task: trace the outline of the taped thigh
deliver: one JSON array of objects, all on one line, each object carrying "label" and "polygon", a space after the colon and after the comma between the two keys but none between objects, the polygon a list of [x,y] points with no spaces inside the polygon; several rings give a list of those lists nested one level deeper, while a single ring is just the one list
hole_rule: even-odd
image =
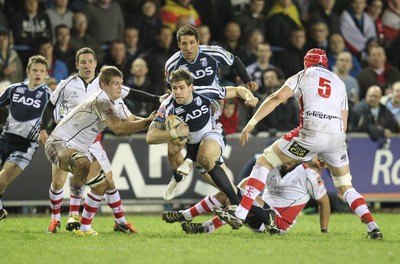
[{"label": "taped thigh", "polygon": [[273,167],[277,167],[283,164],[281,160],[278,156],[272,149],[272,147],[270,147],[265,149],[262,155],[266,158],[266,159]]},{"label": "taped thigh", "polygon": [[350,173],[348,173],[342,176],[334,176],[332,175],[333,182],[335,187],[339,187],[348,185],[352,185],[352,177]]}]

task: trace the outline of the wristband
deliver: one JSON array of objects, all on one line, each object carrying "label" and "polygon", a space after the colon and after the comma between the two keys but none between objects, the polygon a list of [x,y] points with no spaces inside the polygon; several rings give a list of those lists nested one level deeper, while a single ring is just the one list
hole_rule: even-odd
[{"label": "wristband", "polygon": [[171,131],[169,132],[171,137],[174,139],[176,139],[180,136],[177,135],[176,129],[171,129],[173,130],[169,130]]},{"label": "wristband", "polygon": [[321,228],[321,232],[324,233],[328,233],[328,229],[326,228]]},{"label": "wristband", "polygon": [[252,118],[248,121],[248,125],[255,126],[256,126],[258,122],[254,117]]}]

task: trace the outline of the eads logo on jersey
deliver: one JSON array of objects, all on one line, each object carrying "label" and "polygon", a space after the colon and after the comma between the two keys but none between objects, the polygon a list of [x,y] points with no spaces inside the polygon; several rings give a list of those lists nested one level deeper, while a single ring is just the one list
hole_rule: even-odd
[{"label": "eads logo on jersey", "polygon": [[19,94],[13,94],[12,97],[12,102],[18,103],[22,103],[24,105],[28,106],[32,106],[35,108],[40,108],[41,104],[41,100],[39,99],[34,100],[33,98],[23,96]]},{"label": "eads logo on jersey", "polygon": [[185,117],[185,122],[186,124],[189,120],[193,120],[196,119],[209,112],[209,108],[205,105],[202,105],[200,109],[196,109],[191,112],[192,113],[187,113]]},{"label": "eads logo on jersey", "polygon": [[296,142],[294,142],[289,148],[289,152],[299,157],[305,157],[310,151],[306,149],[301,146]]}]

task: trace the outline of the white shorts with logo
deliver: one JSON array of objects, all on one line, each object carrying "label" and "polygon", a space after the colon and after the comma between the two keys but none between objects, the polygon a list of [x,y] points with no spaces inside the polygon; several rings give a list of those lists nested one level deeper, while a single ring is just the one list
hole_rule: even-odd
[{"label": "white shorts with logo", "polygon": [[288,156],[301,161],[307,161],[312,159],[316,155],[332,166],[337,167],[342,167],[349,164],[346,141],[346,133],[337,133],[333,134],[329,133],[324,133],[300,128],[298,137],[293,136],[289,133],[277,140],[277,144],[281,151]]},{"label": "white shorts with logo", "polygon": [[111,164],[108,158],[105,150],[102,145],[100,141],[96,141],[90,146],[89,150],[92,155],[96,158],[104,172],[107,173],[111,171]]}]

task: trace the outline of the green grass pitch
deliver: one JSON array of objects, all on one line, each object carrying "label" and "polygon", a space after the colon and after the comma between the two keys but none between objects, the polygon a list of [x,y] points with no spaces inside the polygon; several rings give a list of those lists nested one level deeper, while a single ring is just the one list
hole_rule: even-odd
[{"label": "green grass pitch", "polygon": [[[72,264],[93,263],[97,264],[106,263],[194,263],[264,263],[268,264],[283,263],[347,263],[351,264],[360,263],[400,263],[400,214],[375,213],[374,216],[384,235],[384,241],[373,241],[366,238],[366,228],[354,214],[331,214],[329,234],[320,234],[318,215],[300,215],[296,224],[287,234],[279,236],[271,236],[267,234],[255,234],[246,228],[232,230],[229,226],[225,226],[210,234],[189,235],[181,231],[180,223],[168,224],[161,220],[161,215],[143,215],[131,214],[126,217],[139,230],[139,234],[129,235],[112,231],[113,217],[109,215],[96,215],[92,227],[101,234],[97,237],[75,237],[65,229],[66,216],[63,215],[61,230],[56,234],[47,234],[45,231],[49,222],[49,216],[42,215],[30,216],[9,215],[7,219],[0,222],[0,263],[65,263]],[[196,218],[195,222],[207,220],[211,215]]]}]

